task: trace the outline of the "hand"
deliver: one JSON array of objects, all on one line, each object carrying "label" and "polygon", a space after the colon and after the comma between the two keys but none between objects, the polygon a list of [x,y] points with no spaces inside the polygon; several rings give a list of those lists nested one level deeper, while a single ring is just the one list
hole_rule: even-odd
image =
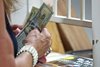
[{"label": "hand", "polygon": [[43,56],[38,59],[38,63],[37,64],[41,63],[42,64],[46,63],[46,56],[45,55]]},{"label": "hand", "polygon": [[11,25],[11,27],[15,35],[16,35],[22,30],[23,26],[21,25]]},{"label": "hand", "polygon": [[50,45],[51,41],[51,38],[50,33],[46,30],[48,29],[44,28],[41,33],[37,30],[39,29],[35,29],[33,30],[29,33],[24,41],[24,43],[30,44],[31,45],[37,50],[39,58],[40,58],[46,53],[49,48],[51,44]]}]

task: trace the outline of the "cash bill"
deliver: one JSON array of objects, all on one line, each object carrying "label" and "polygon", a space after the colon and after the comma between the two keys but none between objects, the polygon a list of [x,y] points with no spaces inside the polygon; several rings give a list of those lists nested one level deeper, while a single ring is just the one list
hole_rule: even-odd
[{"label": "cash bill", "polygon": [[35,7],[32,7],[32,9],[30,13],[29,15],[28,13],[28,17],[26,19],[24,26],[25,27],[29,24],[29,20],[30,22],[36,15],[39,9]]},{"label": "cash bill", "polygon": [[31,13],[29,15],[26,21],[22,30],[16,37],[18,44],[18,52],[23,46],[23,41],[26,37],[28,33],[28,30],[31,30],[29,29],[28,28],[30,23],[29,22],[29,21],[36,16],[36,15],[38,11],[38,9],[34,7],[32,7]]},{"label": "cash bill", "polygon": [[28,17],[23,29],[22,30],[16,37],[18,44],[18,52],[24,45],[23,40],[25,39],[29,32],[35,28],[36,28],[41,32],[44,27],[45,27],[53,13],[44,2],[43,5],[39,8],[41,9],[38,9],[34,7],[33,7],[29,16],[30,17]]}]

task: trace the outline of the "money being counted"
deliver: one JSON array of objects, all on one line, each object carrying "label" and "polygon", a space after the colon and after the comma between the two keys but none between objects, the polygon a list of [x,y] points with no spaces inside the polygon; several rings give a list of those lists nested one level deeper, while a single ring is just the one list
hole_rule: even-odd
[{"label": "money being counted", "polygon": [[22,30],[16,37],[18,44],[18,52],[24,45],[23,40],[25,39],[29,32],[35,28],[38,28],[39,31],[41,32],[41,31],[46,25],[51,17],[53,13],[45,3],[43,3],[43,5],[39,8],[41,9],[38,9],[34,7],[32,9],[30,14],[27,19],[23,29]]}]

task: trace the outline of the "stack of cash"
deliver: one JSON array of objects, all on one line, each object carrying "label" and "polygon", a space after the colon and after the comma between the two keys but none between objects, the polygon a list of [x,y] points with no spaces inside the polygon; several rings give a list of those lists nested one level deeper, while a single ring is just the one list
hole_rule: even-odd
[{"label": "stack of cash", "polygon": [[53,13],[48,6],[44,3],[43,4],[40,8],[40,9],[35,8],[34,6],[31,11],[31,12],[28,17],[25,24],[24,23],[24,28],[22,30],[16,37],[18,44],[18,52],[24,45],[23,40],[25,39],[29,32],[35,28],[37,28],[41,33],[42,30],[46,25],[51,17]]}]

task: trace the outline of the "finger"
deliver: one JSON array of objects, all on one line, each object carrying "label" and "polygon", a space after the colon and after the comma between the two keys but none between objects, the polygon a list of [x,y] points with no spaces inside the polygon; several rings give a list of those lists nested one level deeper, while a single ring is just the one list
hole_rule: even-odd
[{"label": "finger", "polygon": [[15,30],[18,28],[21,29],[23,28],[23,25],[19,25],[15,24],[16,25],[11,25],[12,29]]},{"label": "finger", "polygon": [[13,30],[14,34],[16,35],[20,32],[22,31],[18,28],[15,30]]},{"label": "finger", "polygon": [[46,37],[51,38],[51,36],[47,29],[45,28],[44,28],[41,33],[45,35]]},{"label": "finger", "polygon": [[13,31],[16,36],[19,32],[15,30],[13,30]]},{"label": "finger", "polygon": [[23,25],[18,25],[19,30],[20,29],[23,29]]},{"label": "finger", "polygon": [[44,54],[43,56],[39,58],[38,63],[46,63],[46,56]]}]

